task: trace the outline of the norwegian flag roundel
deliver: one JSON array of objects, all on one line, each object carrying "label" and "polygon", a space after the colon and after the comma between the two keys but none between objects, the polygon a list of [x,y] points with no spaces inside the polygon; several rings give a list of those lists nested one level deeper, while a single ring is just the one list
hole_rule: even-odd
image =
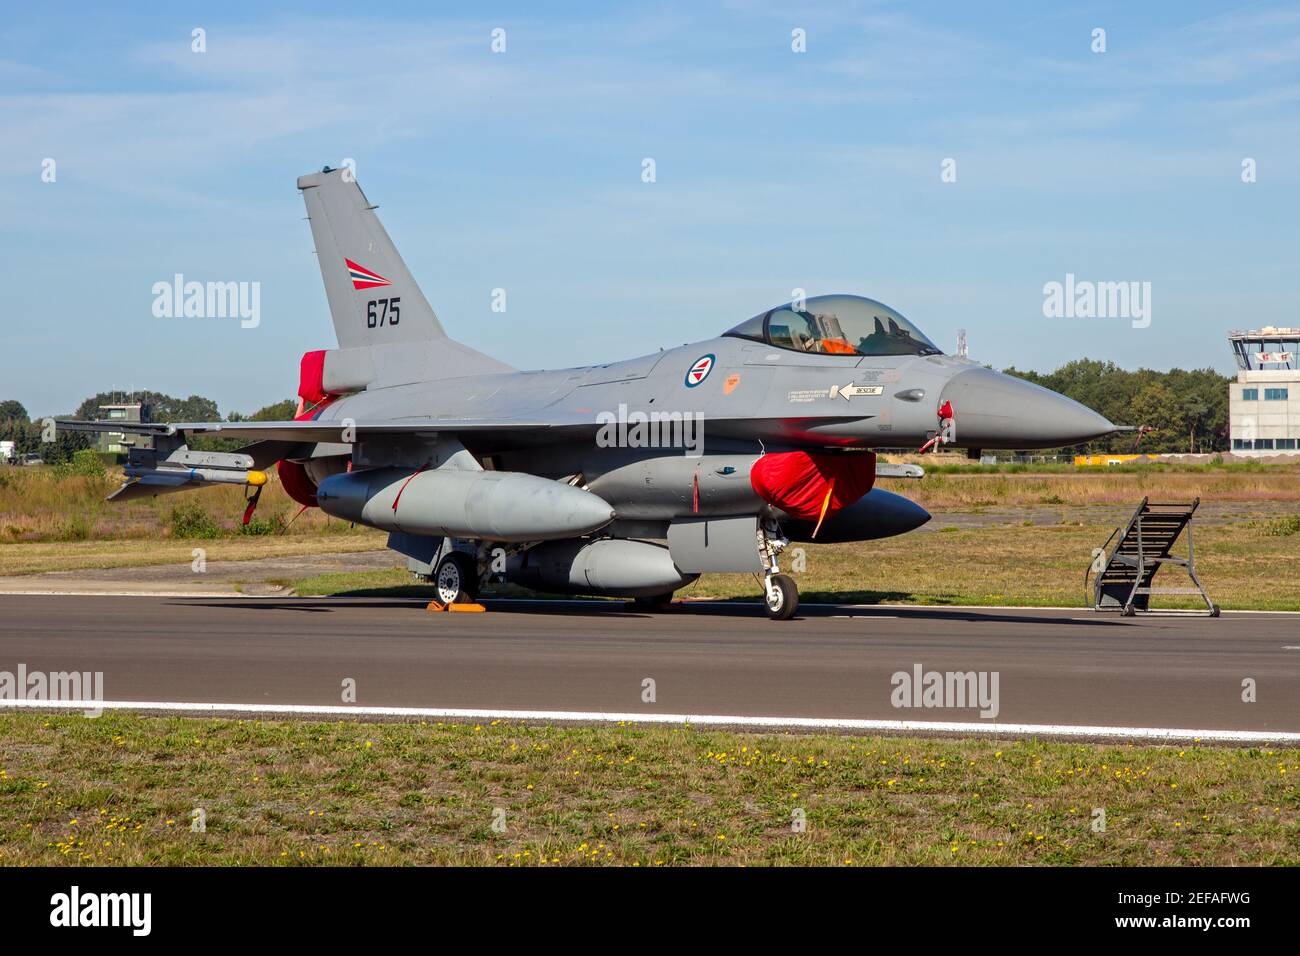
[{"label": "norwegian flag roundel", "polygon": [[692,388],[701,384],[709,375],[716,361],[714,354],[706,354],[695,361],[685,375],[685,385]]}]

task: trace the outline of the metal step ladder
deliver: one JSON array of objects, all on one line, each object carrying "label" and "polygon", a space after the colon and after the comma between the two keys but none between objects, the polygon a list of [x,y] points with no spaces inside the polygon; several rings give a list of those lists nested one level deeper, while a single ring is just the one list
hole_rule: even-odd
[{"label": "metal step ladder", "polygon": [[[1151,595],[1200,595],[1207,609],[1187,611],[1166,610],[1159,613],[1219,616],[1219,608],[1209,598],[1195,570],[1192,520],[1199,503],[1199,497],[1190,503],[1156,503],[1144,497],[1126,527],[1115,529],[1104,545],[1093,552],[1093,561],[1085,575],[1085,589],[1093,575],[1090,597],[1093,610],[1119,610],[1125,616],[1134,616],[1137,612],[1152,613],[1150,601]],[[1157,572],[1166,564],[1184,567],[1194,587],[1155,587],[1152,582]],[[1173,556],[1172,549],[1185,528],[1187,533],[1187,557]]]}]

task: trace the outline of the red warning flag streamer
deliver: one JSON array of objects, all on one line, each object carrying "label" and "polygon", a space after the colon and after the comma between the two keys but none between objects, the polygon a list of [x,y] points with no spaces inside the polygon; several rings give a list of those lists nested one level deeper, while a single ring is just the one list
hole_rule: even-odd
[{"label": "red warning flag streamer", "polygon": [[421,466],[410,476],[403,483],[398,493],[395,497],[392,507],[392,511],[396,514],[401,495],[407,486],[416,476],[426,469],[427,464]]},{"label": "red warning flag streamer", "polygon": [[264,485],[259,485],[256,489],[251,497],[247,499],[247,504],[243,516],[242,522],[243,526],[248,526],[252,518],[260,497]]},{"label": "red warning flag streamer", "polygon": [[827,492],[822,504],[817,523],[812,533],[811,537],[815,538],[823,522],[831,503],[834,488],[835,478],[832,476],[829,481]]}]

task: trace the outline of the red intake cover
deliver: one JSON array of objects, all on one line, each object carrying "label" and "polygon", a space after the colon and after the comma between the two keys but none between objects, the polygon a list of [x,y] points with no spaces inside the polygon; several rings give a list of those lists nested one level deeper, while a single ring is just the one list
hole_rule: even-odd
[{"label": "red intake cover", "polygon": [[282,460],[277,463],[277,468],[281,484],[290,498],[302,505],[310,507],[317,507],[316,485],[307,474],[303,465],[294,461]]},{"label": "red intake cover", "polygon": [[832,490],[827,516],[855,502],[870,491],[874,484],[876,457],[874,453],[828,454],[796,451],[764,454],[752,467],[750,475],[752,487],[759,496],[792,517],[814,521],[819,518],[828,490]]}]

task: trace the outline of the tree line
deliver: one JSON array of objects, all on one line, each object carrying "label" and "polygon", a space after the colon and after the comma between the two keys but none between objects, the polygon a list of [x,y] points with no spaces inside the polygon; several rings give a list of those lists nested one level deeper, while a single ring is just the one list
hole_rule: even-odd
[{"label": "tree line", "polygon": [[1003,371],[1065,395],[1093,409],[1115,424],[1142,427],[1140,439],[1136,432],[1121,432],[1087,444],[1086,450],[1096,452],[1208,453],[1229,450],[1228,384],[1233,380],[1210,368],[1162,372],[1149,369],[1125,370],[1110,362],[1083,359],[1071,362],[1048,374],[1009,368]]},{"label": "tree line", "polygon": [[[92,420],[98,417],[100,406],[140,403],[149,406],[149,420],[157,423],[222,421],[216,401],[197,395],[177,398],[158,392],[113,390],[99,393],[84,400],[73,413],[53,417]],[[13,440],[18,456],[33,454],[50,463],[69,462],[76,451],[94,447],[94,435],[58,430],[55,442],[43,443],[41,420],[32,420],[21,402],[10,399],[0,401],[0,440]],[[276,421],[293,419],[298,405],[295,399],[287,399],[264,407],[251,414],[231,412],[226,421]],[[243,440],[191,435],[190,447],[199,450],[221,451],[231,450],[247,443]]]}]

